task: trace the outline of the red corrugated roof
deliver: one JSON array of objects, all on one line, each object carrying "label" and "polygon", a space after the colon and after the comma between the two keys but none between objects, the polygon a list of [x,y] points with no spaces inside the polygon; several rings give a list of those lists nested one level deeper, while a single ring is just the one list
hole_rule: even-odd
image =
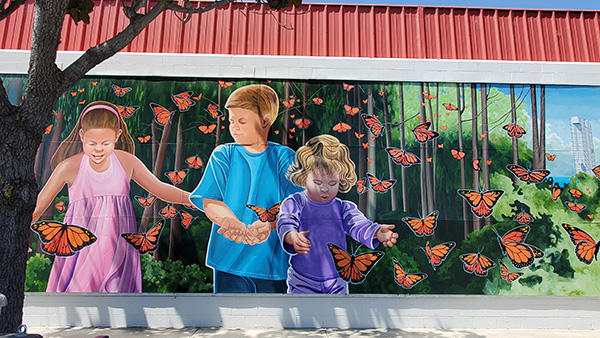
[{"label": "red corrugated roof", "polygon": [[[126,48],[125,52],[182,53],[255,55],[285,55],[396,58],[506,60],[539,61],[600,62],[600,11],[537,10],[365,5],[342,5],[306,4],[294,12],[286,11],[269,13],[263,5],[234,3],[193,17],[187,24],[181,23],[172,12],[163,13]],[[82,51],[105,40],[125,27],[127,20],[122,12],[119,0],[99,0],[94,10],[90,25],[72,23],[70,18],[66,17],[60,50]],[[34,2],[30,1],[7,19],[0,21],[0,49],[29,49]],[[194,6],[206,6],[210,2],[195,2]]]}]

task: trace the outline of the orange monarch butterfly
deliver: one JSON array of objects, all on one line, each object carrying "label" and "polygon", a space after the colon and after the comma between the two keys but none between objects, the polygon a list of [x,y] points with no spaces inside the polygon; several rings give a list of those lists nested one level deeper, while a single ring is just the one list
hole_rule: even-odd
[{"label": "orange monarch butterfly", "polygon": [[227,82],[220,80],[218,80],[219,86],[222,88],[227,88],[233,85],[233,82]]},{"label": "orange monarch butterfly", "polygon": [[559,186],[558,183],[555,183],[552,190],[552,200],[556,200],[560,194],[561,194],[564,189],[564,188]]},{"label": "orange monarch butterfly", "polygon": [[435,210],[426,217],[422,219],[421,218],[407,217],[403,217],[402,221],[406,223],[414,233],[418,237],[428,236],[432,235],[437,225],[437,219],[439,215],[439,211]]},{"label": "orange monarch butterfly", "polygon": [[554,155],[552,155],[547,153],[545,154],[547,159],[550,161],[554,161],[556,157],[555,153]]},{"label": "orange monarch butterfly", "polygon": [[426,92],[422,92],[424,99],[430,100],[436,98],[436,96],[432,95],[430,95],[430,94]]},{"label": "orange monarch butterfly", "polygon": [[530,230],[530,226],[519,226],[508,231],[504,236],[500,236],[495,228],[493,231],[495,232],[503,254],[505,254],[516,268],[522,268],[531,265],[535,258],[540,258],[544,256],[543,251],[532,245],[525,243],[524,242]]},{"label": "orange monarch butterfly", "polygon": [[456,149],[451,149],[451,153],[454,158],[458,160],[462,160],[465,157],[466,153],[462,151],[454,150]]},{"label": "orange monarch butterfly", "polygon": [[349,105],[344,104],[344,109],[346,114],[349,115],[353,116],[362,111],[362,108],[349,106]]},{"label": "orange monarch butterfly", "polygon": [[152,195],[150,195],[147,197],[146,198],[139,196],[136,195],[134,198],[143,208],[146,208],[152,205],[156,199],[156,197]]},{"label": "orange monarch butterfly", "polygon": [[165,175],[169,178],[173,185],[174,184],[180,184],[186,176],[189,170],[190,169],[185,169],[181,170],[171,171],[165,172]]},{"label": "orange monarch butterfly", "polygon": [[142,254],[155,251],[158,247],[159,239],[163,229],[164,221],[161,220],[155,224],[149,229],[144,233],[124,233],[120,235],[131,245]]},{"label": "orange monarch butterfly", "polygon": [[146,143],[150,140],[152,136],[149,134],[145,136],[138,136],[136,137],[139,142],[142,143]]},{"label": "orange monarch butterfly", "polygon": [[186,229],[188,229],[191,224],[197,217],[195,217],[189,213],[185,211],[180,211],[181,221],[181,225]]},{"label": "orange monarch butterfly", "polygon": [[159,211],[159,213],[162,218],[169,219],[174,218],[178,215],[178,211],[174,207],[169,204],[167,204],[164,208]]},{"label": "orange monarch butterfly", "polygon": [[73,96],[73,97],[77,95],[77,91],[73,92],[70,92],[71,96]]},{"label": "orange monarch butterfly", "polygon": [[306,118],[302,117],[304,118],[299,118],[294,120],[293,122],[301,129],[305,129],[309,127],[312,123],[312,122],[310,119]]},{"label": "orange monarch butterfly", "polygon": [[523,134],[526,134],[526,131],[520,126],[516,124],[512,123],[511,123],[502,127],[502,129],[506,130],[508,132],[508,136],[515,138],[521,138]]},{"label": "orange monarch butterfly", "polygon": [[290,100],[286,101],[285,100],[281,102],[283,103],[285,107],[290,108],[294,105],[295,99],[291,98]]},{"label": "orange monarch butterfly", "polygon": [[203,166],[203,162],[201,158],[197,155],[194,155],[187,158],[186,159],[186,163],[188,164],[189,168],[198,169],[202,166]]},{"label": "orange monarch butterfly", "polygon": [[417,142],[421,143],[425,143],[438,137],[439,137],[439,133],[435,131],[429,130],[430,126],[431,126],[431,122],[424,122],[419,124],[412,130],[412,131],[416,138]]},{"label": "orange monarch butterfly", "polygon": [[515,164],[507,165],[507,169],[513,173],[517,177],[522,181],[529,183],[538,183],[544,180],[551,173],[549,170],[543,169],[529,170]]},{"label": "orange monarch butterfly", "polygon": [[444,103],[443,105],[446,109],[450,111],[457,110],[459,109],[454,105],[449,103]]},{"label": "orange monarch butterfly", "polygon": [[509,272],[508,268],[503,264],[501,260],[499,260],[499,262],[501,269],[501,275],[503,279],[510,283],[522,276],[525,273],[519,272]]},{"label": "orange monarch butterfly", "polygon": [[86,100],[81,100],[83,101],[79,101],[78,104],[82,105],[85,104]]},{"label": "orange monarch butterfly", "polygon": [[592,172],[596,175],[596,177],[600,179],[600,165],[599,165],[592,168]]},{"label": "orange monarch butterfly", "polygon": [[396,179],[388,180],[380,180],[374,176],[367,172],[367,176],[372,190],[378,193],[385,193],[396,183]]},{"label": "orange monarch butterfly", "polygon": [[361,142],[363,149],[367,149],[369,144],[368,145],[368,141],[367,143],[363,143]]},{"label": "orange monarch butterfly", "polygon": [[343,89],[347,91],[349,91],[355,87],[354,85],[350,85],[345,83],[343,83]]},{"label": "orange monarch butterfly", "polygon": [[447,258],[450,252],[456,245],[455,241],[451,241],[439,244],[433,247],[430,246],[430,242],[428,240],[425,247],[421,247],[425,252],[429,262],[432,266],[434,272],[438,266]]},{"label": "orange monarch butterfly", "polygon": [[366,177],[362,177],[364,178],[359,179],[356,184],[358,194],[360,195],[366,192],[368,188],[366,182]]},{"label": "orange monarch butterfly", "polygon": [[83,93],[85,90],[85,88],[79,88],[81,89],[77,89],[77,90],[79,93]]},{"label": "orange monarch butterfly", "polygon": [[533,221],[533,217],[529,214],[523,210],[521,212],[516,215],[514,215],[516,216],[512,219],[518,222],[520,224],[528,224],[532,222]]},{"label": "orange monarch butterfly", "polygon": [[99,81],[91,81],[92,86],[97,86],[98,82]]},{"label": "orange monarch butterfly", "polygon": [[184,205],[187,209],[194,210],[194,211],[199,210],[195,205],[190,203],[191,204],[186,204]]},{"label": "orange monarch butterfly", "polygon": [[479,171],[481,171],[482,170],[480,166],[479,167],[480,160],[478,159],[476,159],[472,161],[472,165],[474,170]]},{"label": "orange monarch butterfly", "polygon": [[200,93],[196,96],[192,96],[191,98],[196,101],[199,101],[202,97],[202,93]]},{"label": "orange monarch butterfly", "polygon": [[572,202],[568,201],[564,201],[565,205],[571,210],[577,213],[578,213],[585,209],[586,207],[585,205]]},{"label": "orange monarch butterfly", "polygon": [[460,260],[464,263],[463,266],[463,270],[468,273],[473,274],[477,276],[483,277],[487,276],[489,270],[495,267],[497,265],[491,259],[485,256],[480,253],[470,253],[466,254],[459,255]]},{"label": "orange monarch butterfly", "polygon": [[165,126],[170,120],[172,116],[173,112],[168,111],[167,109],[155,103],[151,103],[149,104],[153,111],[155,116],[155,121],[162,126]]},{"label": "orange monarch butterfly", "polygon": [[126,118],[130,118],[139,108],[139,106],[126,106],[116,105],[117,110],[121,116],[121,117]]},{"label": "orange monarch butterfly", "polygon": [[383,134],[385,128],[382,124],[376,117],[366,114],[362,114],[361,117],[365,125],[371,132],[373,136],[377,137]]},{"label": "orange monarch butterfly", "polygon": [[216,129],[217,125],[217,124],[212,124],[207,126],[205,125],[201,125],[197,127],[201,132],[205,134],[209,134],[213,132]]},{"label": "orange monarch butterfly", "polygon": [[372,163],[374,160],[374,158],[368,158],[367,156],[367,159],[368,163]]},{"label": "orange monarch butterfly", "polygon": [[214,118],[217,118],[223,115],[223,113],[218,109],[217,105],[212,104],[208,104],[207,108],[204,109]]},{"label": "orange monarch butterfly", "polygon": [[265,222],[273,222],[277,220],[277,216],[279,212],[281,206],[281,202],[280,202],[276,204],[267,209],[253,205],[247,204],[246,206],[256,213],[260,221]]},{"label": "orange monarch butterfly", "polygon": [[575,246],[575,253],[578,259],[585,264],[590,265],[595,258],[597,261],[597,257],[600,245],[600,242],[597,243],[591,236],[584,231],[572,225],[563,222],[562,226],[568,233],[572,242]]},{"label": "orange monarch butterfly", "polygon": [[569,192],[573,198],[578,198],[583,196],[583,193],[577,189],[573,188],[569,190]]},{"label": "orange monarch butterfly", "polygon": [[44,133],[46,135],[50,134],[50,132],[51,132],[53,128],[53,124],[51,124],[45,128]]},{"label": "orange monarch butterfly", "polygon": [[312,99],[315,104],[320,105],[323,103],[323,99],[316,97]]},{"label": "orange monarch butterfly", "polygon": [[364,135],[365,134],[360,134],[356,132],[354,132],[356,138],[359,139],[363,137]]},{"label": "orange monarch butterfly", "polygon": [[359,284],[363,282],[368,274],[379,260],[384,256],[384,253],[380,251],[373,251],[356,255],[352,255],[348,253],[340,247],[332,243],[328,243],[328,247],[332,256],[336,270],[341,278],[345,281],[354,284]]},{"label": "orange monarch butterfly", "polygon": [[291,128],[289,129],[290,133],[295,133],[296,129],[295,131],[295,127],[293,128]]},{"label": "orange monarch butterfly", "polygon": [[118,86],[113,84],[112,87],[116,96],[121,97],[123,96],[130,91],[131,91],[132,88],[130,87],[126,87],[122,88]]},{"label": "orange monarch butterfly", "polygon": [[351,129],[351,126],[343,122],[339,122],[338,124],[334,125],[332,129],[340,133],[345,132]]},{"label": "orange monarch butterfly", "polygon": [[473,214],[480,218],[484,218],[490,216],[492,212],[492,209],[498,201],[500,197],[504,194],[504,190],[490,190],[482,192],[466,189],[460,189],[456,192],[467,201],[471,207],[471,210]]},{"label": "orange monarch butterfly", "polygon": [[65,212],[66,210],[66,206],[64,201],[59,201],[59,202],[55,204],[55,208],[61,213]]},{"label": "orange monarch butterfly", "polygon": [[37,233],[42,244],[41,249],[46,253],[52,255],[65,257],[74,255],[78,251],[96,242],[97,238],[92,232],[82,227],[64,223],[57,221],[42,221],[31,224],[31,229]]},{"label": "orange monarch butterfly", "polygon": [[392,257],[394,265],[394,274],[396,283],[405,289],[410,289],[420,282],[429,276],[425,273],[407,273],[396,258]]},{"label": "orange monarch butterfly", "polygon": [[196,104],[196,102],[195,102],[190,99],[193,95],[193,91],[187,91],[180,93],[171,95],[171,97],[173,101],[177,106],[180,112],[188,111],[190,107]]}]

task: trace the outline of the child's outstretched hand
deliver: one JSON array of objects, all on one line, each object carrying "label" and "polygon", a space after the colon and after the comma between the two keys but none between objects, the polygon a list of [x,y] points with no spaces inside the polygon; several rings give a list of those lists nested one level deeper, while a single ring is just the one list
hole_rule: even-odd
[{"label": "child's outstretched hand", "polygon": [[238,243],[242,242],[245,238],[246,230],[246,225],[238,220],[226,219],[217,231],[219,234],[223,234],[225,238],[229,239]]},{"label": "child's outstretched hand", "polygon": [[398,234],[392,231],[391,229],[395,228],[395,225],[383,224],[382,224],[375,234],[376,239],[380,241],[384,246],[385,247],[391,247],[395,244],[398,237]]},{"label": "child's outstretched hand", "polygon": [[294,251],[298,254],[307,254],[310,250],[311,244],[310,240],[306,237],[311,231],[303,231],[301,232],[291,231],[286,234],[284,239],[287,244],[293,245]]},{"label": "child's outstretched hand", "polygon": [[249,225],[246,234],[244,242],[245,244],[254,245],[263,242],[267,240],[270,234],[271,230],[271,226],[269,222],[263,222],[258,220],[253,223]]}]

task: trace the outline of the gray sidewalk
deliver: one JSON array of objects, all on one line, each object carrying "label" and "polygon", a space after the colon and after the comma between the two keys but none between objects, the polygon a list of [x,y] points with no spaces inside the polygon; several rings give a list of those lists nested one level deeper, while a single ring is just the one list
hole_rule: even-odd
[{"label": "gray sidewalk", "polygon": [[482,337],[503,338],[508,336],[519,337],[557,338],[562,337],[586,338],[595,337],[600,338],[600,331],[587,331],[579,330],[569,331],[547,330],[487,330],[483,329],[471,330],[412,329],[348,329],[344,330],[336,329],[265,329],[261,328],[249,329],[201,328],[165,329],[127,328],[28,328],[28,334],[39,334],[46,338],[86,338],[105,337],[114,338],[147,337],[182,338],[210,337],[255,338],[273,338],[286,337],[290,338],[309,337],[344,338],[372,337],[377,338],[400,337],[414,338],[437,337],[457,337],[473,338]]}]

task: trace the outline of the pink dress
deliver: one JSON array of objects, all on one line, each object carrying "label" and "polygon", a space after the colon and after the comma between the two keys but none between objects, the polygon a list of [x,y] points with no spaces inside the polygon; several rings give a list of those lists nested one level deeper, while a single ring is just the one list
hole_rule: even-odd
[{"label": "pink dress", "polygon": [[55,257],[49,278],[47,292],[121,292],[126,293],[141,292],[141,274],[140,257],[138,251],[125,241],[120,235],[124,233],[137,232],[137,224],[129,192],[130,186],[130,179],[113,151],[110,157],[110,167],[104,172],[94,172],[89,163],[89,157],[84,153],[76,178],[68,190],[69,204],[63,222],[76,225],[89,229],[98,238],[96,242],[69,257]]}]

